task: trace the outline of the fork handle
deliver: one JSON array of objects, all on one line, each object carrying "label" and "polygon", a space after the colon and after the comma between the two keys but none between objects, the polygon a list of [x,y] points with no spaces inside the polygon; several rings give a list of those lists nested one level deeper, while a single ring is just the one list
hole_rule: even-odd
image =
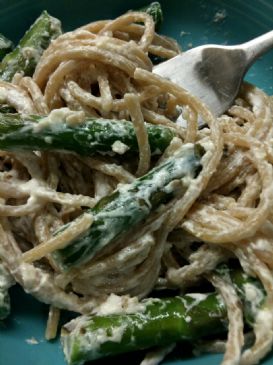
[{"label": "fork handle", "polygon": [[241,47],[245,52],[246,53],[247,61],[248,65],[250,66],[255,60],[266,52],[273,48],[273,30],[272,30],[243,44]]}]

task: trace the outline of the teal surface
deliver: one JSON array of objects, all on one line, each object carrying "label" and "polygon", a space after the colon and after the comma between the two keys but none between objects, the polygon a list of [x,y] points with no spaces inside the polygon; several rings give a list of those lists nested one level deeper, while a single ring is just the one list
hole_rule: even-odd
[{"label": "teal surface", "polygon": [[[208,43],[233,44],[242,42],[273,29],[273,0],[250,0],[246,1],[230,0],[162,0],[162,4],[165,16],[162,33],[175,37],[185,50],[192,46]],[[65,365],[61,348],[58,340],[53,342],[45,342],[44,333],[47,314],[47,306],[39,303],[26,294],[20,288],[16,287],[11,290],[12,298],[12,313],[10,317],[0,328],[0,365]],[[44,8],[52,14],[61,19],[65,30],[70,30],[85,23],[98,19],[107,18],[112,18],[131,8],[137,8],[147,3],[146,1],[128,0],[100,0],[96,1],[88,0],[0,0],[0,32],[17,41],[28,27]],[[269,93],[273,95],[273,51],[263,57],[251,68],[246,77],[250,82],[254,83]],[[218,365],[222,359],[221,355],[203,355],[197,358],[188,357],[181,344],[179,351],[180,355],[184,353],[183,359],[168,359],[163,363],[167,365]],[[93,362],[94,365],[123,364],[136,364],[141,355],[129,357]],[[215,23],[215,14],[220,11],[226,15],[223,20]],[[263,365],[273,365],[273,354],[263,361]],[[30,344],[30,339],[36,339],[36,344]]]}]

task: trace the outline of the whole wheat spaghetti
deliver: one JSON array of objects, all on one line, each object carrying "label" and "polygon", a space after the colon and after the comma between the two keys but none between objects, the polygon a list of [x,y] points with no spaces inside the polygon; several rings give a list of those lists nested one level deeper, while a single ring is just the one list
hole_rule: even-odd
[{"label": "whole wheat spaghetti", "polygon": [[[115,19],[95,22],[59,36],[43,53],[32,78],[16,75],[11,83],[0,81],[0,91],[6,93],[6,102],[20,113],[44,115],[69,107],[72,125],[80,124],[85,117],[106,118],[113,120],[127,120],[132,122],[136,134],[139,152],[137,157],[117,160],[110,156],[92,156],[82,157],[76,154],[52,151],[42,152],[0,152],[0,256],[3,264],[18,283],[28,292],[51,307],[46,338],[54,338],[60,309],[67,309],[80,313],[96,312],[97,306],[111,294],[145,297],[154,289],[165,288],[184,290],[208,278],[226,302],[230,323],[223,364],[255,364],[272,348],[273,338],[273,224],[273,148],[273,98],[245,82],[235,103],[222,117],[215,118],[204,104],[181,87],[152,73],[151,54],[168,60],[182,51],[175,41],[155,33],[153,19],[143,12],[129,12]],[[77,236],[93,224],[92,215],[80,215],[89,207],[93,207],[103,197],[110,194],[120,185],[132,182],[172,156],[182,145],[189,142],[202,144],[206,150],[202,160],[203,168],[194,185],[190,186],[183,199],[177,199],[160,214],[131,232],[130,236],[89,261],[83,266],[61,273],[50,254],[53,250],[69,245],[73,235]],[[260,279],[267,294],[266,304],[269,315],[258,314],[254,325],[255,341],[247,350],[243,350],[242,308],[231,283],[222,281],[212,272],[220,262],[226,262],[231,258],[239,260],[245,272]],[[170,128],[174,134],[173,140],[160,159],[152,156],[145,122]],[[181,127],[175,122],[182,109],[188,127]],[[72,221],[71,231],[55,236],[54,232]],[[199,131],[197,119],[201,116],[207,126]],[[200,244],[197,250],[192,249],[193,242]],[[265,336],[263,326],[267,327],[269,335]],[[161,358],[172,348],[166,348]]]}]

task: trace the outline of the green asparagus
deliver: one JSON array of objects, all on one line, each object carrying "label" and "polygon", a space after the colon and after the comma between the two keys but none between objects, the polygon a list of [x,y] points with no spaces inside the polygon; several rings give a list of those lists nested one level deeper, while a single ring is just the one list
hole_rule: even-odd
[{"label": "green asparagus", "polygon": [[151,15],[155,23],[155,29],[158,30],[161,25],[163,21],[163,14],[161,6],[162,5],[158,2],[152,2],[152,3],[138,10],[144,12],[145,12],[150,15]]},{"label": "green asparagus", "polygon": [[[146,6],[139,9],[139,11],[144,12],[145,12],[151,16],[152,16],[153,19],[155,24],[155,30],[158,31],[163,21],[163,14],[161,6],[162,5],[158,2],[152,2],[152,3]],[[154,55],[149,53],[149,57],[154,65],[156,65],[166,60],[161,57]]]},{"label": "green asparagus", "polygon": [[16,113],[16,109],[11,106],[7,104],[0,104],[0,113]]},{"label": "green asparagus", "polygon": [[[30,116],[15,114],[0,114],[0,149],[5,150],[63,150],[72,151],[82,155],[90,155],[96,153],[107,154],[113,154],[116,152],[122,154],[128,151],[134,153],[138,152],[138,143],[132,123],[127,121],[116,121],[104,119],[98,119],[90,118],[79,124],[71,126],[60,119],[55,119],[53,123],[46,123],[42,127],[42,123],[45,118],[37,116]],[[166,149],[175,134],[168,128],[149,124],[146,124],[152,154],[160,154]],[[37,122],[40,122],[38,126]]]},{"label": "green asparagus", "polygon": [[10,298],[8,293],[8,289],[13,285],[13,280],[10,275],[5,268],[0,259],[0,320],[4,319],[9,315],[10,311]]},{"label": "green asparagus", "polygon": [[[261,306],[264,300],[265,296],[265,292],[263,287],[260,281],[243,273],[239,270],[230,270],[227,264],[222,264],[215,270],[220,276],[225,277],[229,280],[231,280],[235,288],[237,293],[241,300],[244,307],[244,314],[245,320],[248,325],[253,326],[256,312]],[[250,301],[248,293],[252,293]]]},{"label": "green asparagus", "polygon": [[[195,341],[208,335],[226,332],[227,314],[225,305],[220,295],[214,292],[207,294],[187,294],[183,296],[161,299],[148,299],[142,302],[143,306],[139,306],[138,311],[133,313],[83,316],[77,318],[64,326],[61,339],[66,359],[69,365],[80,365],[89,360],[94,360],[102,357],[144,349],[156,346],[165,346],[182,340]],[[241,270],[237,269],[230,273],[231,280],[236,282],[236,287],[243,293],[245,285],[251,285],[260,295],[264,300],[264,293],[260,288],[260,284],[257,280],[247,277]],[[245,303],[249,301],[245,295],[244,299]],[[248,311],[251,307],[251,303],[248,303]],[[258,312],[251,313],[252,318]]]},{"label": "green asparagus", "polygon": [[58,37],[61,33],[61,25],[59,20],[50,16],[46,11],[43,11],[39,18],[35,22],[25,34],[15,49],[4,57],[0,66],[0,78],[5,81],[11,81],[15,73],[22,73],[26,76],[32,76],[36,66],[43,52],[49,45],[52,39]]},{"label": "green asparagus", "polygon": [[0,32],[0,60],[2,60],[4,56],[8,53],[12,51],[13,47],[13,43],[2,34]]},{"label": "green asparagus", "polygon": [[[57,265],[63,270],[67,270],[73,267],[81,265],[87,262],[99,251],[128,232],[132,228],[143,222],[162,204],[168,203],[175,197],[182,196],[201,170],[202,166],[200,160],[204,149],[199,145],[185,144],[176,155],[168,159],[163,163],[153,169],[145,175],[135,180],[133,183],[121,186],[110,195],[103,198],[92,208],[86,212],[93,214],[93,222],[90,228],[79,237],[73,240],[68,246],[53,253]],[[62,232],[70,226],[70,223],[61,228],[56,234]]]}]

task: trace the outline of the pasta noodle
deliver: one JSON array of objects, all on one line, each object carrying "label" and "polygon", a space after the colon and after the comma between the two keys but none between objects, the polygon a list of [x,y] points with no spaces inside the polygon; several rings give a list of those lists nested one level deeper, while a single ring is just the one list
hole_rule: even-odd
[{"label": "pasta noodle", "polygon": [[[126,159],[109,156],[93,156],[83,157],[62,152],[0,152],[0,256],[14,278],[25,290],[50,306],[50,310],[46,338],[55,338],[60,309],[67,309],[81,313],[91,312],[110,294],[146,297],[153,289],[168,288],[183,290],[207,277],[223,297],[228,309],[229,333],[225,349],[223,365],[255,364],[271,349],[273,341],[273,279],[272,274],[273,164],[273,98],[251,85],[245,82],[234,105],[222,116],[216,119],[204,104],[181,87],[152,73],[150,54],[168,59],[182,52],[175,41],[155,33],[153,20],[149,15],[139,12],[129,12],[113,20],[97,21],[60,36],[44,51],[32,77],[16,75],[11,83],[0,81],[1,100],[15,108],[18,113],[46,115],[54,110],[67,107],[83,116],[132,121],[137,140],[139,156]],[[184,196],[176,199],[127,235],[82,266],[61,273],[49,253],[64,247],[92,225],[93,217],[89,214],[82,214],[87,207],[93,207],[100,198],[113,192],[118,185],[132,182],[174,154],[182,144],[199,142],[207,150],[202,160],[203,169]],[[243,322],[240,304],[232,285],[211,273],[220,262],[226,262],[230,258],[237,258],[246,272],[260,279],[267,292],[266,309],[261,309],[254,324],[255,344],[241,353],[243,344]],[[160,158],[155,158],[151,151],[145,122],[170,128],[176,136]],[[187,123],[186,129],[175,122],[182,109]],[[52,234],[70,221],[74,221],[69,229],[56,235]],[[170,346],[158,352],[161,360],[174,346]],[[205,121],[206,127],[198,130],[198,117]],[[155,364],[151,354],[141,364]],[[192,250],[193,241],[201,246],[196,250]]]}]

